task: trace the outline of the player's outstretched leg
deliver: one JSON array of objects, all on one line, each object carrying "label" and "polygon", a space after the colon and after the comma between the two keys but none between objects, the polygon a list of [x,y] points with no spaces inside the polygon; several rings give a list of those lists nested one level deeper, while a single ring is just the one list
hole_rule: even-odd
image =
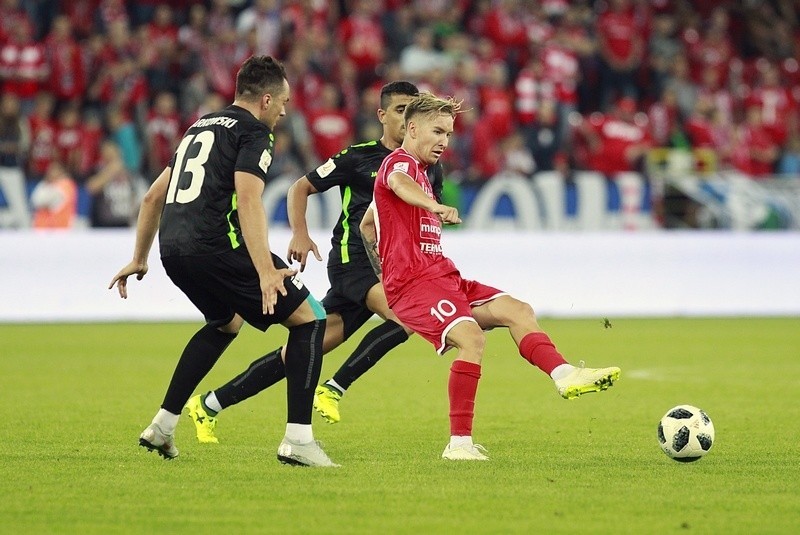
[{"label": "player's outstretched leg", "polygon": [[246,370],[224,385],[208,393],[192,397],[185,407],[195,426],[198,441],[202,443],[219,443],[215,433],[218,415],[223,409],[239,403],[257,394],[285,378],[285,371],[281,355],[282,348],[278,348],[251,363]]},{"label": "player's outstretched leg", "polygon": [[408,339],[408,335],[403,327],[394,321],[387,320],[367,333],[353,352],[340,367],[332,378],[316,388],[314,398],[314,409],[329,423],[336,423],[340,421],[339,403],[346,390],[360,377],[370,369],[388,352]]},{"label": "player's outstretched leg", "polygon": [[530,362],[549,374],[554,381],[558,393],[565,399],[573,399],[587,393],[604,391],[613,385],[614,381],[619,380],[621,370],[617,367],[597,368],[585,368],[583,361],[578,368],[569,364],[557,350],[548,335],[543,332],[532,332],[524,336],[519,345],[520,354]]},{"label": "player's outstretched leg", "polygon": [[582,360],[579,367],[571,367],[564,376],[556,379],[557,374],[553,375],[554,381],[558,392],[564,399],[573,399],[579,396],[587,393],[603,391],[607,389],[613,385],[614,381],[618,380],[620,376],[620,368],[616,367],[596,368],[586,368]]}]

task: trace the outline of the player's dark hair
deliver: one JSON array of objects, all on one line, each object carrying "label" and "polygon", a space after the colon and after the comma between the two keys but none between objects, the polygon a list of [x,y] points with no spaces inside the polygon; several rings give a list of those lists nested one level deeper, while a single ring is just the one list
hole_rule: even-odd
[{"label": "player's dark hair", "polygon": [[267,93],[279,92],[282,88],[283,81],[286,77],[286,72],[283,64],[271,57],[263,55],[264,56],[252,56],[243,63],[237,74],[236,81],[236,97],[246,100],[256,99]]},{"label": "player's dark hair", "polygon": [[389,106],[389,102],[392,95],[406,95],[412,97],[419,95],[419,89],[413,83],[406,81],[395,81],[386,84],[382,87],[380,97],[380,103],[381,109],[385,109]]}]

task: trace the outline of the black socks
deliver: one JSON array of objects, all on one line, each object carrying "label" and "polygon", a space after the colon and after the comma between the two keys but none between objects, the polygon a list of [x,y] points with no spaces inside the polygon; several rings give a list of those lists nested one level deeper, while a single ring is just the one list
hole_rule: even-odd
[{"label": "black socks", "polygon": [[237,335],[225,333],[212,326],[204,325],[190,340],[186,346],[176,367],[163,401],[162,408],[173,414],[180,414],[185,404],[201,380],[207,375],[224,351]]}]

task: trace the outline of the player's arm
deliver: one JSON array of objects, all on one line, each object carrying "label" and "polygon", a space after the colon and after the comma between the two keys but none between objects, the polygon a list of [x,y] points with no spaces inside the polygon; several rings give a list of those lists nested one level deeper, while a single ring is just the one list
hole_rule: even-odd
[{"label": "player's arm", "polygon": [[377,233],[375,223],[373,206],[371,204],[363,217],[359,227],[360,231],[367,255],[372,267],[376,274],[380,280],[382,272],[377,243]]},{"label": "player's arm", "polygon": [[171,173],[171,168],[167,166],[149,188],[142,200],[137,220],[136,237],[133,258],[127,265],[118,272],[109,285],[109,290],[116,284],[121,298],[127,298],[127,278],[131,275],[136,275],[138,280],[142,279],[148,271],[148,257],[157,231],[159,227],[162,210],[164,206]]},{"label": "player's arm", "polygon": [[322,260],[316,244],[310,237],[306,218],[308,197],[319,192],[309,180],[307,176],[303,176],[290,187],[287,193],[287,207],[289,223],[293,233],[288,247],[287,258],[290,263],[296,260],[300,262],[300,272],[304,271],[308,254],[311,250],[318,261]]},{"label": "player's arm", "polygon": [[277,294],[288,295],[283,282],[284,278],[295,274],[296,270],[282,269],[277,269],[273,263],[268,240],[267,218],[262,201],[262,196],[265,184],[257,175],[242,171],[236,171],[234,180],[237,198],[237,209],[242,232],[247,249],[259,276],[262,294],[262,310],[264,314],[272,314],[277,300]]},{"label": "player's arm", "polygon": [[454,207],[443,205],[428,197],[424,190],[409,176],[403,172],[395,171],[390,174],[387,178],[387,183],[390,189],[402,200],[408,204],[424,209],[433,213],[437,214],[444,223],[453,224],[457,224],[462,222],[458,215],[458,210]]}]

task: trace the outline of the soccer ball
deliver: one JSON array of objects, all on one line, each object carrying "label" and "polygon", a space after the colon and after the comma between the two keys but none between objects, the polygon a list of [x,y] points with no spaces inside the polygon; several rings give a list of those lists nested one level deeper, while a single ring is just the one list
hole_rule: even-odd
[{"label": "soccer ball", "polygon": [[690,405],[679,405],[669,410],[661,419],[658,426],[657,434],[660,447],[667,456],[679,462],[691,462],[696,461],[706,455],[713,445],[715,437],[714,425],[705,411]]}]

